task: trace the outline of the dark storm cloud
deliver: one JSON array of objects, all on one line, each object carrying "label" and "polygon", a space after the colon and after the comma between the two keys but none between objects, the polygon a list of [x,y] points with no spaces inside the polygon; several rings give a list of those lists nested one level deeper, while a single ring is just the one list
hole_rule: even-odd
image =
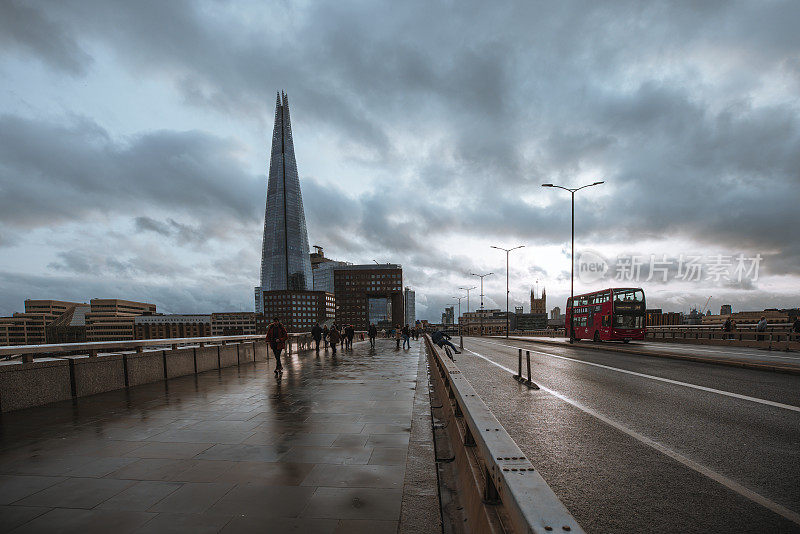
[{"label": "dark storm cloud", "polygon": [[[0,209],[0,222],[10,226],[33,228],[82,219],[93,214],[117,215],[145,211],[153,206],[213,222],[231,220],[254,223],[260,218],[261,179],[243,174],[233,153],[237,148],[232,142],[201,132],[153,131],[122,142],[113,140],[108,132],[88,118],[75,117],[62,124],[3,114],[0,118]],[[184,237],[193,238],[193,230],[171,220],[164,228],[182,233]],[[136,223],[140,229],[155,230],[153,219],[142,219]]]},{"label": "dark storm cloud", "polygon": [[18,50],[27,56],[39,58],[48,66],[72,75],[84,75],[92,61],[90,57],[78,44],[63,21],[58,25],[46,15],[45,10],[38,9],[26,2],[14,0],[7,0],[0,3],[0,45]]}]

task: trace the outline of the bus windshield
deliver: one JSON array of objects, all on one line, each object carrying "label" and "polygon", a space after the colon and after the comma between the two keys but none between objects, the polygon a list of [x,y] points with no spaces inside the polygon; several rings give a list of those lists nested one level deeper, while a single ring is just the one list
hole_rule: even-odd
[{"label": "bus windshield", "polygon": [[614,301],[623,301],[644,302],[644,292],[640,289],[624,289],[620,290],[616,289],[612,291],[614,291]]}]

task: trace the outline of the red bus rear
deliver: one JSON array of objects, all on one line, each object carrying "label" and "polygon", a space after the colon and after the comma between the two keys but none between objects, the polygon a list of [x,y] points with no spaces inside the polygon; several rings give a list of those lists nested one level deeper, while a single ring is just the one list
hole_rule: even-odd
[{"label": "red bus rear", "polygon": [[567,300],[565,323],[567,333],[569,333],[571,322],[573,327],[573,336],[576,340],[583,339],[592,339],[596,341],[617,341],[644,340],[646,331],[645,324],[645,297],[642,288],[610,288],[603,290],[575,296],[573,307],[571,298]]}]

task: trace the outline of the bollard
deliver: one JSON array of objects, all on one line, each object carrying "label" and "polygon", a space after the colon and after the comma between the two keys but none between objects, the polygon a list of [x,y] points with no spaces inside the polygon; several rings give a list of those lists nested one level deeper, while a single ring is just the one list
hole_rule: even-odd
[{"label": "bollard", "polygon": [[522,349],[518,349],[518,371],[517,378],[521,378],[522,377],[521,373],[522,367]]},{"label": "bollard", "polygon": [[530,351],[526,351],[527,374],[528,378],[527,379],[527,384],[531,386],[531,377],[530,356]]},{"label": "bollard", "polygon": [[460,338],[460,349],[464,350],[463,349],[464,347],[463,344],[463,335],[461,335]]}]

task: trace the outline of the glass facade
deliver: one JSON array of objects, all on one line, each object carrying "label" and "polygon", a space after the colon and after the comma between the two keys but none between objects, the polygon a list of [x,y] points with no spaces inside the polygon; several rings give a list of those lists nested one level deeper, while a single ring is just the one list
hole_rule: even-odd
[{"label": "glass facade", "polygon": [[[312,277],[307,230],[296,162],[294,152],[287,94],[279,94],[277,99],[272,144],[266,203],[261,268],[261,287],[263,291],[286,290],[312,290]],[[256,300],[257,311],[265,304]]]}]

